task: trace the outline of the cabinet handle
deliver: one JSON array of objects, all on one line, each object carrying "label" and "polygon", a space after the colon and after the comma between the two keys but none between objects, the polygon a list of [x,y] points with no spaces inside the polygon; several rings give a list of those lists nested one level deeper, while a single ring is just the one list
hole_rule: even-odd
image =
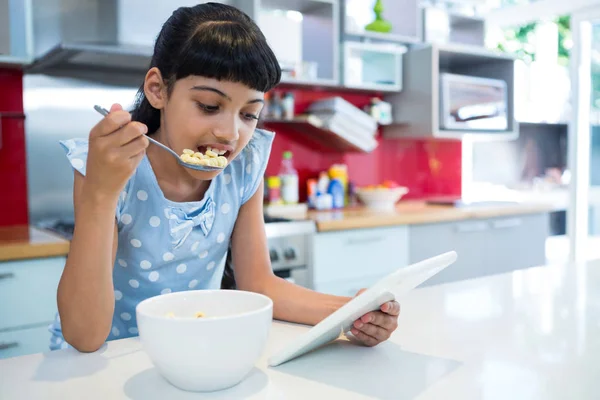
[{"label": "cabinet handle", "polygon": [[493,227],[496,229],[511,228],[520,226],[522,223],[522,219],[518,218],[506,218],[508,219],[497,220],[492,222]]},{"label": "cabinet handle", "polygon": [[14,278],[14,274],[10,272],[8,273],[0,273],[0,280],[12,278]]},{"label": "cabinet handle", "polygon": [[382,237],[365,237],[361,238],[349,239],[346,242],[347,245],[365,244],[369,243],[373,243],[382,241],[385,239]]},{"label": "cabinet handle", "polygon": [[14,348],[19,346],[19,342],[1,342],[0,345],[0,351],[9,349]]},{"label": "cabinet handle", "polygon": [[456,231],[460,233],[479,232],[484,231],[488,229],[488,224],[485,222],[481,221],[479,222],[465,223],[461,223],[456,225]]}]

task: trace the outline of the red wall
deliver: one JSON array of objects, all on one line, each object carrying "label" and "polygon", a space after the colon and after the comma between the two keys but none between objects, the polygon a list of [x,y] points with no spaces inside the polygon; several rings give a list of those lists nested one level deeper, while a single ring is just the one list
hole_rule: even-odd
[{"label": "red wall", "polygon": [[[293,151],[295,167],[299,171],[301,186],[301,200],[306,199],[306,179],[313,177],[317,177],[320,171],[325,170],[334,163],[344,163],[348,166],[349,180],[360,186],[380,183],[385,180],[391,179],[404,186],[408,187],[410,191],[404,198],[420,199],[440,196],[461,197],[461,143],[457,141],[403,139],[382,139],[380,130],[377,149],[370,153],[342,153],[322,148],[316,148],[294,132],[282,129],[280,124],[275,128],[270,128],[267,123],[266,129],[273,129],[277,133],[267,170],[267,175],[276,175],[279,169],[282,153],[287,150]],[[289,89],[294,93],[296,102],[295,113],[302,113],[312,101],[325,97],[340,96],[360,108],[369,103],[371,95],[362,93],[340,91],[336,92],[308,89]]]},{"label": "red wall", "polygon": [[0,113],[13,114],[0,118],[0,139],[1,143],[0,152],[0,226],[28,224],[27,182],[25,144],[24,118],[17,116],[23,113],[22,88],[22,72],[17,70],[0,70]]}]

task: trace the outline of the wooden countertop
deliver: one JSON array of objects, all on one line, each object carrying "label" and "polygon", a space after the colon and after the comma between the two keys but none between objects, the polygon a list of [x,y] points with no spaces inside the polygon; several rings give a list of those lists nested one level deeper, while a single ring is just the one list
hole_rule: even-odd
[{"label": "wooden countertop", "polygon": [[424,202],[414,201],[401,201],[394,212],[385,212],[373,211],[362,207],[351,209],[324,211],[309,211],[307,217],[316,222],[318,232],[400,225],[433,223],[466,220],[471,219],[488,218],[556,211],[556,206],[548,202],[538,203],[531,202],[500,205],[483,205],[458,207],[439,205],[430,205]]},{"label": "wooden countertop", "polygon": [[6,261],[36,258],[40,258],[67,255],[69,248],[69,241],[48,232],[28,226],[12,226],[10,227],[0,227],[0,261]]}]

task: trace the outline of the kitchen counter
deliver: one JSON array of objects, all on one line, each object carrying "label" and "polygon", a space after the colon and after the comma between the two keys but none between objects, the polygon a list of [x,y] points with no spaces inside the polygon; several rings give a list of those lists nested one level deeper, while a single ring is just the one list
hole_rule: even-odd
[{"label": "kitchen counter", "polygon": [[210,394],[195,394],[179,391],[162,379],[143,350],[138,337],[110,342],[96,353],[80,354],[71,349],[4,360],[0,360],[0,398],[7,400],[29,398],[60,399],[247,399],[408,399],[426,400],[439,399],[545,399],[597,399],[596,383],[600,370],[600,262],[585,263],[537,267],[499,275],[414,290],[401,300],[402,308],[399,328],[389,341],[374,348],[358,347],[341,340],[275,368],[267,368],[266,361],[268,355],[308,328],[304,326],[275,322],[266,351],[246,380],[232,389]]},{"label": "kitchen counter", "polygon": [[397,206],[395,211],[386,212],[374,211],[362,207],[328,211],[309,211],[307,217],[316,222],[318,232],[400,225],[434,223],[481,218],[489,218],[556,211],[556,205],[550,202],[496,203],[459,207],[440,205],[430,205],[421,201],[402,201]]},{"label": "kitchen counter", "polygon": [[69,241],[63,239],[58,236],[42,230],[28,226],[11,226],[9,227],[0,227],[0,261],[7,261],[36,258],[41,258],[59,256],[63,256],[67,254],[69,249]]}]

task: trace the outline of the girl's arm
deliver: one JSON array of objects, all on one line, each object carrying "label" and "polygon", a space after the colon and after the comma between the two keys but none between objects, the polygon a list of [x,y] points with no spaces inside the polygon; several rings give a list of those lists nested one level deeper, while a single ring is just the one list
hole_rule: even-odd
[{"label": "girl's arm", "polygon": [[352,298],[329,295],[316,292],[294,284],[274,275],[271,266],[264,227],[263,206],[263,184],[262,182],[255,194],[241,207],[232,236],[232,255],[236,284],[239,289],[261,293],[266,295],[274,301],[274,318],[287,321],[312,325],[316,324],[348,302]]},{"label": "girl's arm", "polygon": [[106,340],[110,332],[114,310],[114,295],[112,272],[118,244],[115,212],[118,202],[118,197],[144,155],[149,140],[144,135],[147,131],[147,127],[137,122],[131,122],[131,115],[123,110],[119,105],[112,105],[111,112],[92,129],[90,133],[85,176],[75,171],[74,195],[75,227],[68,257],[58,288],[57,300],[63,336],[68,343],[79,351],[88,352],[97,350]]},{"label": "girl's arm", "polygon": [[87,190],[85,179],[79,172],[75,172],[74,191],[75,228],[66,264],[58,288],[58,307],[61,320],[61,327],[64,338],[70,345],[83,352],[94,352],[104,343],[110,332],[114,308],[114,297],[112,271],[117,249],[117,229],[115,221],[115,209],[119,198],[99,195],[93,190]]}]

